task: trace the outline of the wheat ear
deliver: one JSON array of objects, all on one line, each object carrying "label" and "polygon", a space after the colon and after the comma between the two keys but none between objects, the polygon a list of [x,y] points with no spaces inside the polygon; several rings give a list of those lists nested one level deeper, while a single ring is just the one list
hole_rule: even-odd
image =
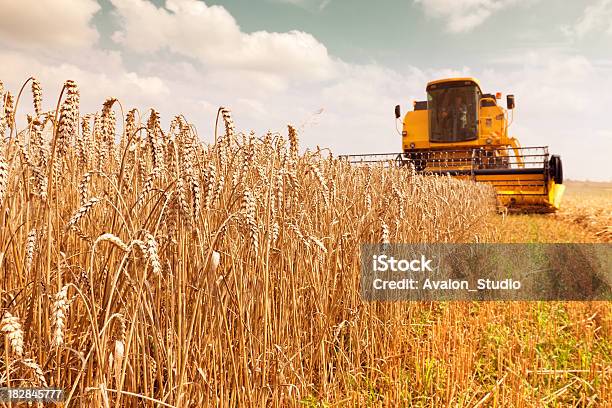
[{"label": "wheat ear", "polygon": [[51,340],[52,347],[61,347],[64,343],[64,330],[66,322],[66,314],[69,306],[67,296],[68,285],[65,285],[55,296],[55,300],[53,304],[53,309],[51,315],[51,323],[53,336]]},{"label": "wheat ear", "polygon": [[72,217],[67,224],[67,228],[73,228],[79,221],[82,218],[98,203],[102,200],[96,197],[92,197],[82,205]]},{"label": "wheat ear", "polygon": [[22,357],[24,352],[24,335],[21,324],[18,317],[14,316],[9,312],[7,311],[0,322],[0,332],[4,332],[8,338],[12,348],[14,352],[17,356]]}]

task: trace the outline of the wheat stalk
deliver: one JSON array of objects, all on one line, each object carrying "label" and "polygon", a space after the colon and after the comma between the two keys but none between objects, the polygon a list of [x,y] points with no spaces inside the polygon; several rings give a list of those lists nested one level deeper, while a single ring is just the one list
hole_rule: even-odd
[{"label": "wheat stalk", "polygon": [[85,115],[81,120],[81,132],[78,136],[76,141],[77,155],[79,162],[80,166],[86,167],[88,163],[89,153],[88,149],[91,145],[92,131],[90,123],[92,115]]},{"label": "wheat stalk", "polygon": [[288,135],[290,144],[289,151],[290,156],[293,161],[297,161],[299,150],[298,145],[299,143],[296,128],[289,124],[288,129]]},{"label": "wheat stalk", "polygon": [[312,171],[316,178],[319,186],[321,190],[324,201],[325,207],[329,207],[329,191],[324,178],[318,166],[311,162],[309,165],[310,170]]},{"label": "wheat stalk", "polygon": [[7,191],[9,178],[9,169],[8,165],[4,159],[3,155],[0,152],[0,205],[2,205],[5,196]]},{"label": "wheat stalk", "polygon": [[52,347],[61,347],[64,343],[64,331],[66,323],[66,315],[69,307],[67,295],[68,285],[64,285],[61,289],[55,296],[55,299],[52,307],[51,318],[52,335],[51,342]]},{"label": "wheat stalk", "polygon": [[250,246],[256,257],[258,252],[258,230],[256,218],[256,209],[255,198],[250,190],[246,189],[243,194],[242,207],[242,211],[246,224],[248,232]]},{"label": "wheat stalk", "polygon": [[31,89],[33,97],[33,101],[36,117],[40,116],[42,112],[42,88],[40,82],[35,78],[33,78],[32,81],[31,85]]},{"label": "wheat stalk", "polygon": [[100,117],[100,153],[101,153],[98,159],[98,168],[100,169],[105,166],[107,160],[114,160],[115,131],[116,121],[114,112],[112,108],[117,99],[112,97],[106,100],[103,105]]},{"label": "wheat stalk", "polygon": [[0,323],[0,332],[4,332],[8,339],[13,351],[17,356],[22,357],[24,353],[24,336],[21,324],[19,320],[16,316],[13,316],[10,312],[6,311]]},{"label": "wheat stalk", "polygon": [[[206,188],[204,204],[204,209],[210,209],[213,203],[213,200],[216,194],[216,173],[215,166],[210,162],[205,172],[206,178]],[[194,197],[194,214],[196,211],[196,196],[199,196],[199,187],[197,188],[198,195],[196,195],[196,190],[193,191]],[[197,201],[199,209],[199,198]]]},{"label": "wheat stalk", "polygon": [[88,200],[76,211],[67,224],[66,228],[73,228],[80,220],[82,218],[98,203],[102,200],[96,197],[93,197]]},{"label": "wheat stalk", "polygon": [[123,361],[125,354],[125,343],[120,340],[115,340],[114,345],[114,350],[110,356],[110,367],[113,371],[117,383],[120,379],[121,370]]},{"label": "wheat stalk", "polygon": [[153,171],[161,171],[164,167],[163,157],[164,157],[160,139],[160,119],[159,114],[156,110],[152,109],[147,123],[147,128],[148,142],[152,149]]},{"label": "wheat stalk", "polygon": [[100,235],[94,242],[93,246],[96,247],[101,242],[109,242],[113,244],[120,249],[125,252],[129,252],[129,246],[123,242],[120,238],[111,233],[107,233]]},{"label": "wheat stalk", "polygon": [[388,225],[382,220],[380,220],[381,229],[380,236],[380,243],[385,244],[390,244],[390,234]]},{"label": "wheat stalk", "polygon": [[14,98],[11,92],[7,91],[4,97],[4,115],[7,120],[8,118],[8,126],[12,126],[12,119],[14,112]]},{"label": "wheat stalk", "polygon": [[228,108],[222,107],[221,110],[222,117],[224,122],[225,130],[225,135],[228,141],[232,140],[233,137],[235,133],[235,125],[232,117],[231,112]]},{"label": "wheat stalk", "polygon": [[148,259],[151,264],[153,271],[155,275],[161,276],[162,272],[162,268],[158,252],[158,248],[157,243],[155,239],[152,234],[146,232],[145,238],[146,252]]},{"label": "wheat stalk", "polygon": [[28,234],[26,244],[26,251],[25,268],[28,273],[31,269],[37,242],[37,232],[34,227]]},{"label": "wheat stalk", "polygon": [[68,143],[75,135],[78,129],[79,108],[80,94],[77,84],[71,80],[67,80],[64,85],[67,95],[60,109],[60,115],[57,134],[56,151],[59,158],[63,157],[68,149]]},{"label": "wheat stalk", "polygon": [[36,361],[30,358],[20,360],[20,363],[34,372],[38,385],[44,387],[49,387],[47,382],[42,369],[36,362]]},{"label": "wheat stalk", "polygon": [[211,257],[209,269],[210,274],[214,276],[219,266],[221,257],[219,252],[215,251],[213,251],[211,255]]}]

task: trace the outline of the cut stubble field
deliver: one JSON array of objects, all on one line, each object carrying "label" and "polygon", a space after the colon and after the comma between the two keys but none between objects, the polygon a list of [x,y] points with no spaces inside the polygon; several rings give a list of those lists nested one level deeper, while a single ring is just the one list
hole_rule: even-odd
[{"label": "cut stubble field", "polygon": [[[31,77],[34,111],[18,116],[28,96],[21,92],[17,98],[2,89],[0,171],[0,387],[51,386],[66,389],[66,406],[372,406],[461,407],[604,406],[611,398],[612,355],[610,302],[364,302],[359,295],[359,246],[368,242],[463,242],[582,241],[606,239],[595,227],[582,227],[581,233],[568,232],[577,222],[558,216],[498,216],[493,193],[489,187],[446,177],[423,177],[406,168],[358,168],[314,150],[300,153],[298,133],[291,125],[286,135],[269,133],[261,136],[236,131],[229,109],[219,109],[217,142],[206,145],[183,116],[173,117],[169,129],[163,129],[157,111],[124,110],[117,99],[108,99],[97,114],[79,115],[79,90],[72,80],[66,83],[56,111],[43,111],[41,85]],[[565,236],[556,240],[549,231],[554,225]]]},{"label": "cut stubble field", "polygon": [[507,242],[612,242],[612,183],[603,182],[565,181],[566,189],[562,207],[556,214],[519,214],[504,218],[499,229],[503,235],[502,241]]}]

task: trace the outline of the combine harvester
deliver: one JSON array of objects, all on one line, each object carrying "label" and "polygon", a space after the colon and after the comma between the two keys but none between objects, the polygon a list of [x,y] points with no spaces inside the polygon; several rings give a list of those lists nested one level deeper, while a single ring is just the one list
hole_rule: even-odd
[{"label": "combine harvester", "polygon": [[[378,163],[410,165],[419,173],[451,176],[490,184],[495,188],[499,203],[511,211],[532,212],[553,212],[558,209],[564,190],[561,158],[557,155],[549,155],[548,147],[521,147],[517,139],[508,136],[508,128],[513,119],[507,116],[515,107],[514,95],[507,95],[507,110],[498,105],[501,94],[483,94],[478,81],[472,78],[451,78],[433,81],[427,84],[427,101],[414,101],[414,110],[406,114],[403,121],[401,153],[363,154],[340,156],[351,163],[367,165]],[[401,117],[399,104],[395,109],[396,120]]]}]

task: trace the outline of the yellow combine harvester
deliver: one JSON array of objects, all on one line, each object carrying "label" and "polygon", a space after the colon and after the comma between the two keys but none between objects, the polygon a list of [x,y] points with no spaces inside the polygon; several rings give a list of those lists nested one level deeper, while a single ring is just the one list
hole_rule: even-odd
[{"label": "yellow combine harvester", "polygon": [[[427,87],[427,101],[414,101],[414,110],[407,113],[403,120],[401,153],[369,154],[342,156],[352,163],[363,164],[393,161],[401,165],[412,165],[418,173],[448,175],[488,183],[495,187],[500,204],[511,210],[538,212],[552,212],[558,210],[564,190],[561,158],[557,155],[549,155],[547,147],[521,147],[518,140],[508,135],[508,127],[511,122],[507,114],[515,108],[514,95],[507,95],[507,110],[497,104],[502,95],[483,93],[477,80],[470,78],[452,78],[428,82]],[[401,118],[399,104],[395,109],[396,118]]]}]

